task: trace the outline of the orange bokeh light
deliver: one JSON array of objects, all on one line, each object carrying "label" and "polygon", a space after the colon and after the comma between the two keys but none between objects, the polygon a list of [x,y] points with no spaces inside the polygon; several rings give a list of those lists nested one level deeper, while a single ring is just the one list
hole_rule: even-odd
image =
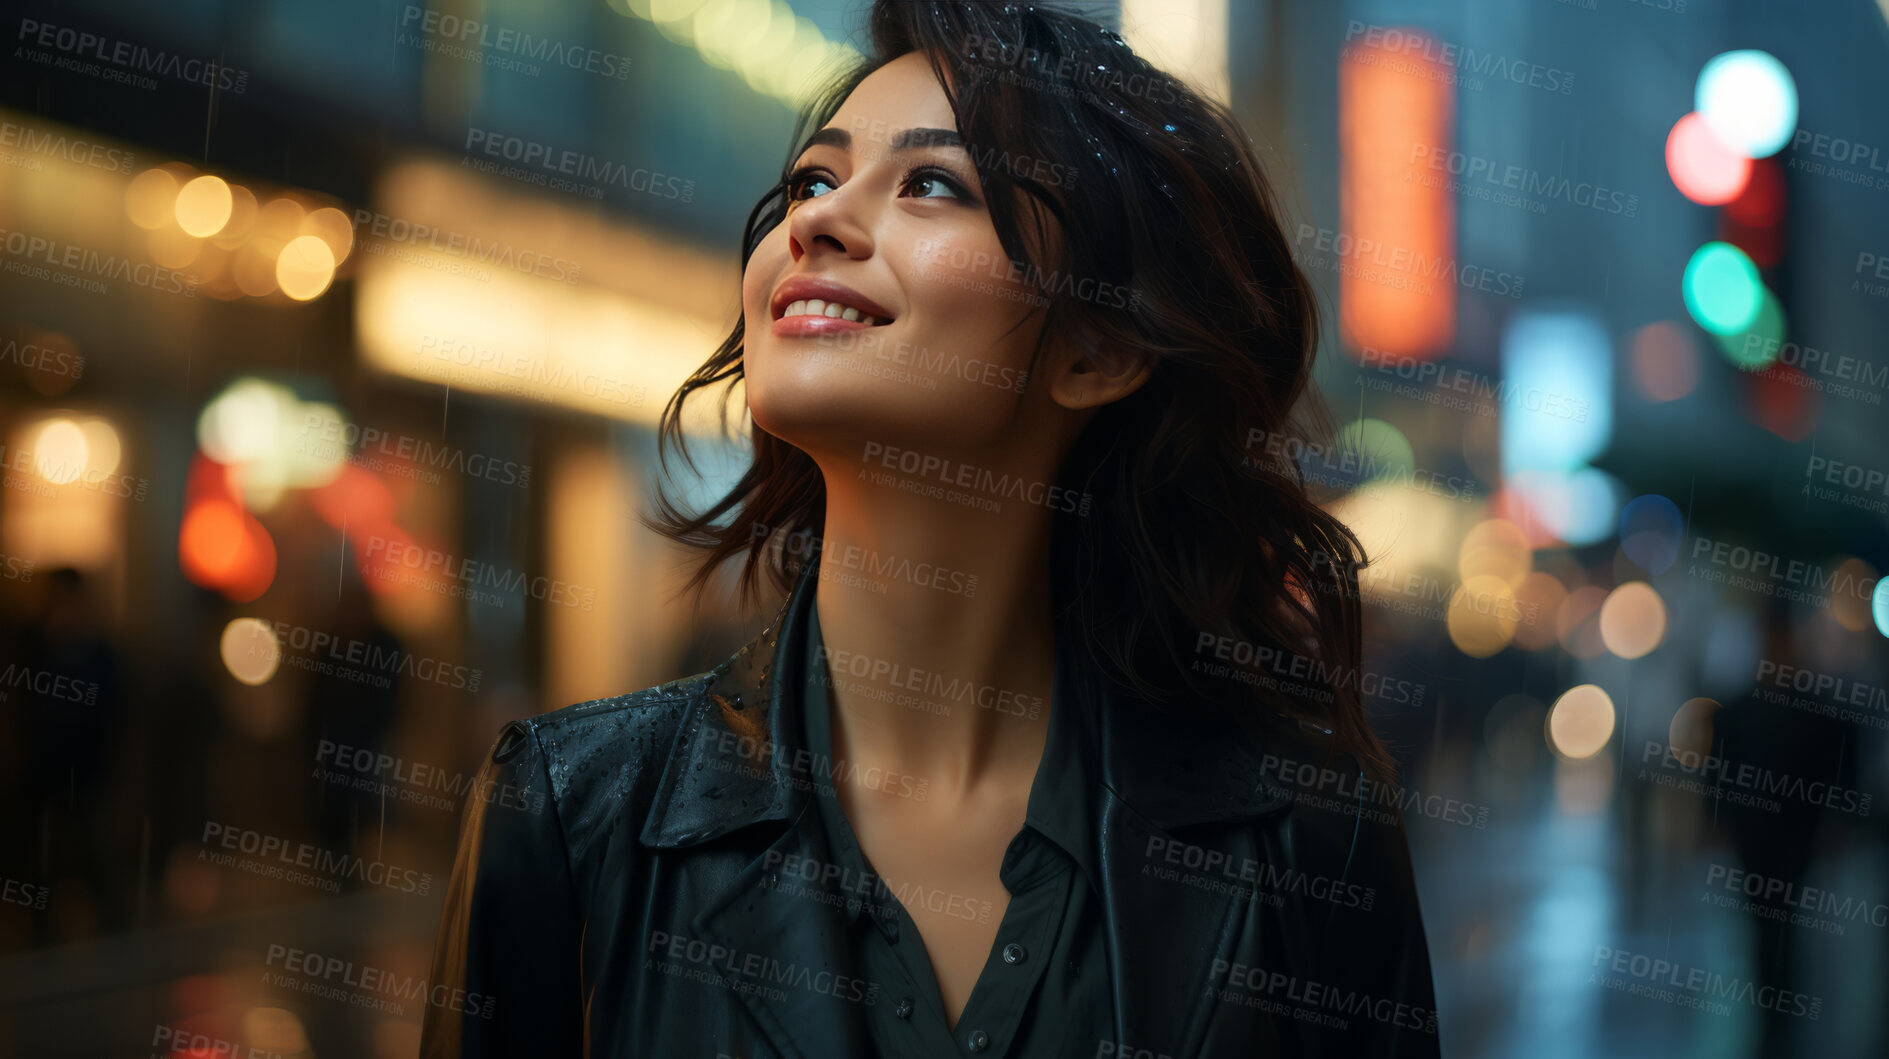
[{"label": "orange bokeh light", "polygon": [[336,529],[347,525],[350,531],[392,525],[395,515],[395,500],[387,484],[373,473],[357,465],[350,463],[344,465],[338,475],[330,482],[312,491],[310,498],[318,514]]},{"label": "orange bokeh light", "polygon": [[[1332,251],[1343,259],[1340,277],[1340,327],[1347,345],[1356,350],[1367,347],[1400,356],[1431,358],[1447,347],[1455,334],[1455,284],[1436,280],[1434,265],[1453,259],[1455,211],[1447,173],[1432,171],[1416,157],[1448,159],[1453,137],[1454,70],[1426,52],[1354,43],[1340,56],[1340,229]],[[1423,37],[1417,31],[1403,30],[1411,40]],[[1335,244],[1348,238],[1349,252]]]},{"label": "orange bokeh light", "polygon": [[249,602],[261,596],[272,585],[277,567],[277,554],[273,539],[262,524],[244,508],[231,468],[197,453],[187,471],[185,511],[178,533],[178,559],[185,576],[197,585],[218,590],[234,602]]},{"label": "orange bokeh light", "polygon": [[243,565],[235,571],[223,587],[224,594],[234,602],[250,602],[260,597],[272,585],[277,567],[277,553],[273,540],[263,525],[254,516],[245,516],[244,531]]},{"label": "orange bokeh light", "polygon": [[199,586],[220,588],[245,562],[245,551],[251,545],[244,523],[245,515],[238,506],[227,501],[211,499],[192,504],[184,515],[179,535],[179,559],[186,576]]}]

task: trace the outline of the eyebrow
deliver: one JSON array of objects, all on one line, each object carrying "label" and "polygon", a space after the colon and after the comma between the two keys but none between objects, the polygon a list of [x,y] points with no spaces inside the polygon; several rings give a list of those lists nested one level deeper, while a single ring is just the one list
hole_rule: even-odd
[{"label": "eyebrow", "polygon": [[[966,147],[958,132],[952,129],[932,128],[911,128],[902,130],[892,137],[889,148],[893,151],[902,151],[928,147]],[[837,127],[826,127],[811,135],[801,151],[817,146],[831,146],[850,151],[852,142],[852,134],[845,129]]]}]

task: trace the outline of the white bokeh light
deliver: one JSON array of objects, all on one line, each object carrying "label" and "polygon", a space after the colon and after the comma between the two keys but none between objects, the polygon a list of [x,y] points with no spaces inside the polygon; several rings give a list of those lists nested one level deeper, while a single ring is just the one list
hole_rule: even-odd
[{"label": "white bokeh light", "polygon": [[1797,125],[1798,99],[1793,78],[1780,61],[1765,51],[1749,49],[1723,53],[1708,61],[1702,69],[1695,88],[1695,108],[1722,142],[1755,159],[1773,155],[1789,141]]}]

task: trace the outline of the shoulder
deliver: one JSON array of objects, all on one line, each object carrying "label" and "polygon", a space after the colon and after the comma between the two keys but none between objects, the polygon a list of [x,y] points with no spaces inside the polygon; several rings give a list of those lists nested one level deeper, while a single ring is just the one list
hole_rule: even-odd
[{"label": "shoulder", "polygon": [[513,721],[500,734],[499,743],[529,739],[544,756],[556,794],[563,798],[589,774],[604,766],[637,768],[662,767],[679,725],[691,706],[703,698],[721,667],[634,692],[572,704],[550,712]]},{"label": "shoulder", "polygon": [[1320,974],[1334,983],[1403,1005],[1403,1014],[1392,1023],[1374,1026],[1386,1039],[1346,1049],[1357,1054],[1436,1055],[1436,1015],[1426,931],[1409,846],[1404,808],[1416,804],[1424,814],[1423,794],[1407,784],[1372,778],[1352,755],[1335,750],[1330,734],[1309,726],[1294,732],[1275,733],[1259,760],[1263,774],[1289,797],[1289,811],[1280,817],[1290,832],[1287,846],[1296,860],[1295,869],[1326,895],[1317,920],[1323,964]]},{"label": "shoulder", "polygon": [[515,800],[558,825],[572,860],[581,860],[586,849],[622,825],[638,829],[664,775],[679,732],[727,663],[712,670],[629,693],[582,702],[508,723],[498,734],[485,762],[488,782],[481,787],[519,792]]},{"label": "shoulder", "polygon": [[1405,785],[1372,777],[1354,755],[1340,750],[1332,734],[1307,722],[1271,725],[1251,759],[1261,782],[1290,804],[1289,819],[1298,849],[1332,867],[1342,876],[1371,879],[1403,890],[1409,883],[1410,869],[1404,807],[1409,798]]}]

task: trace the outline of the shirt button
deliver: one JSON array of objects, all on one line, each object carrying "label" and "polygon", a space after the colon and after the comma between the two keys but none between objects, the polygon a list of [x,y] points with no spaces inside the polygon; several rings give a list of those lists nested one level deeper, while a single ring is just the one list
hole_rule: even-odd
[{"label": "shirt button", "polygon": [[902,1020],[909,1018],[913,1010],[913,1001],[909,998],[902,998],[897,1003],[894,1010],[895,1017]]},{"label": "shirt button", "polygon": [[971,1052],[982,1052],[986,1050],[989,1044],[989,1036],[985,1031],[977,1030],[970,1035],[968,1045]]},{"label": "shirt button", "polygon": [[1023,946],[1016,943],[1012,943],[1005,946],[1002,952],[1002,959],[1008,964],[1020,964],[1026,959],[1027,953]]}]

